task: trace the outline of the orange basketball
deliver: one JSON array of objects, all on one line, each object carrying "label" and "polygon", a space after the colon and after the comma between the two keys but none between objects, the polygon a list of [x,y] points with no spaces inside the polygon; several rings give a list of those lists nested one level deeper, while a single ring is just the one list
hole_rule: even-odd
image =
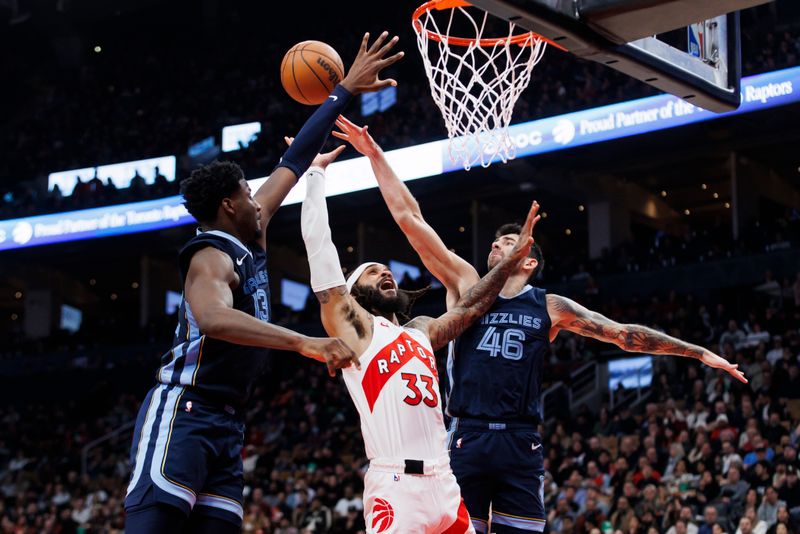
[{"label": "orange basketball", "polygon": [[318,105],[325,101],[335,87],[344,78],[344,67],[341,59],[337,52],[330,46],[322,42],[310,40],[301,42],[293,46],[285,55],[281,64],[281,82],[287,93],[296,101],[308,105]]}]

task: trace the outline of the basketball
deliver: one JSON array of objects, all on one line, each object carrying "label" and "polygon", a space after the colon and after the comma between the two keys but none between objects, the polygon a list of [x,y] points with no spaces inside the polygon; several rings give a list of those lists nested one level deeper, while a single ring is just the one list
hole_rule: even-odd
[{"label": "basketball", "polygon": [[285,55],[281,63],[281,81],[284,88],[291,98],[302,104],[311,105],[319,105],[324,101],[344,76],[344,65],[338,53],[331,46],[319,41],[310,40],[301,42],[293,46]]}]

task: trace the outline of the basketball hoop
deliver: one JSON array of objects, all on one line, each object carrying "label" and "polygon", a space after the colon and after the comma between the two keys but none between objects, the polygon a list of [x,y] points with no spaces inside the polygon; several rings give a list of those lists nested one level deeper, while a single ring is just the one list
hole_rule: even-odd
[{"label": "basketball hoop", "polygon": [[[547,40],[531,31],[514,35],[516,24],[509,22],[505,36],[484,38],[489,13],[474,16],[467,10],[472,6],[464,0],[431,0],[419,7],[413,14],[412,23],[430,84],[433,98],[442,113],[448,133],[450,158],[453,162],[460,161],[467,171],[478,162],[487,168],[498,155],[504,163],[515,157],[516,149],[509,136],[508,129],[514,106],[523,90],[528,86],[533,68],[543,57]],[[434,17],[434,12],[440,12],[450,10],[443,32]],[[453,36],[456,27],[469,33],[468,37]]]}]

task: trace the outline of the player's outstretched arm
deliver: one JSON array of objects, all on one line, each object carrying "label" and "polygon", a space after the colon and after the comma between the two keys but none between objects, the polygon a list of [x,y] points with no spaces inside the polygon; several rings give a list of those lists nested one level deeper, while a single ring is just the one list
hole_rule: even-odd
[{"label": "player's outstretched arm", "polygon": [[[307,189],[301,212],[301,231],[307,251],[311,275],[311,286],[321,305],[321,317],[327,334],[341,337],[360,354],[367,348],[372,336],[372,323],[370,315],[356,302],[347,289],[336,248],[332,240],[324,188],[324,165],[328,164],[321,157],[314,161],[322,166],[312,166],[305,175]],[[358,367],[357,356],[354,361]]]},{"label": "player's outstretched arm", "polygon": [[538,214],[539,206],[535,201],[531,207],[517,243],[509,254],[471,288],[467,290],[455,306],[446,313],[435,319],[427,317],[418,317],[409,323],[410,327],[418,328],[426,332],[431,342],[433,349],[437,350],[462,333],[476,320],[487,312],[504,286],[509,276],[522,261],[527,258],[534,241],[532,235],[533,228],[540,218]]},{"label": "player's outstretched arm", "polygon": [[185,283],[185,295],[201,333],[213,338],[241,345],[295,351],[305,356],[327,364],[330,372],[349,365],[355,354],[341,339],[312,338],[281,327],[261,321],[248,314],[233,308],[233,295],[230,288],[239,282],[230,257],[217,249],[208,247],[196,252],[191,260]]},{"label": "player's outstretched arm", "polygon": [[[402,52],[386,57],[398,40],[396,36],[387,42],[388,32],[383,32],[369,48],[369,33],[365,34],[359,51],[347,75],[326,100],[305,123],[296,137],[296,141],[284,154],[279,164],[262,186],[257,191],[254,198],[262,206],[262,225],[265,230],[270,220],[300,176],[309,168],[312,160],[321,149],[326,141],[336,119],[345,109],[354,96],[363,92],[374,91],[388,85],[396,85],[396,81],[392,79],[380,80],[379,75],[382,70],[402,58]],[[266,248],[266,230],[261,237],[261,245]]]},{"label": "player's outstretched arm", "polygon": [[347,141],[359,152],[369,159],[383,198],[393,217],[428,270],[447,288],[449,304],[458,301],[464,292],[478,281],[480,277],[473,266],[447,248],[442,240],[424,218],[418,203],[404,182],[401,181],[389,164],[381,148],[369,134],[367,126],[359,127],[343,116],[335,122],[340,131],[333,131],[333,136]]},{"label": "player's outstretched arm", "polygon": [[647,327],[633,324],[620,324],[567,298],[552,294],[547,294],[547,309],[554,329],[558,330],[562,329],[613,344],[628,352],[642,352],[652,354],[682,356],[696,359],[709,366],[724,370],[743,383],[748,383],[742,371],[738,370],[738,364],[732,364],[723,358],[704,348],[681,340]]}]

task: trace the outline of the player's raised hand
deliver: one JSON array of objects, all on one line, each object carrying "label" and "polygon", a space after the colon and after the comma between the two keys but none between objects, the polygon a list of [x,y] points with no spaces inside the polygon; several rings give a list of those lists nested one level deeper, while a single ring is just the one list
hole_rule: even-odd
[{"label": "player's raised hand", "polygon": [[738,369],[738,364],[734,364],[706,349],[704,349],[700,361],[706,365],[714,368],[721,369],[725,371],[738,380],[746,384],[748,381],[743,372]]},{"label": "player's raised hand", "polygon": [[300,348],[299,352],[307,357],[326,363],[330,377],[336,376],[336,370],[346,368],[355,365],[357,369],[361,368],[358,356],[345,342],[338,338],[306,338]]},{"label": "player's raised hand", "polygon": [[332,131],[333,136],[346,141],[352,145],[354,149],[363,155],[370,157],[381,149],[368,132],[368,126],[358,126],[342,115],[336,120],[336,125],[341,131]]},{"label": "player's raised hand", "polygon": [[[330,152],[317,154],[309,167],[319,167],[325,170],[342,152],[345,149],[346,145],[340,145]],[[285,136],[284,139],[287,145],[291,145],[294,140],[294,137]]]},{"label": "player's raised hand", "polygon": [[369,48],[369,32],[364,35],[359,51],[345,78],[341,81],[341,85],[353,94],[375,91],[390,85],[396,86],[397,82],[393,79],[380,79],[379,74],[383,69],[393,64],[403,57],[404,53],[399,52],[389,57],[385,57],[398,41],[399,37],[395,36],[387,42],[388,32],[384,31]]},{"label": "player's raised hand", "polygon": [[541,217],[538,213],[540,207],[537,201],[533,201],[525,222],[520,232],[519,238],[508,257],[513,261],[520,261],[528,257],[532,246],[534,242],[532,235],[534,227]]}]

